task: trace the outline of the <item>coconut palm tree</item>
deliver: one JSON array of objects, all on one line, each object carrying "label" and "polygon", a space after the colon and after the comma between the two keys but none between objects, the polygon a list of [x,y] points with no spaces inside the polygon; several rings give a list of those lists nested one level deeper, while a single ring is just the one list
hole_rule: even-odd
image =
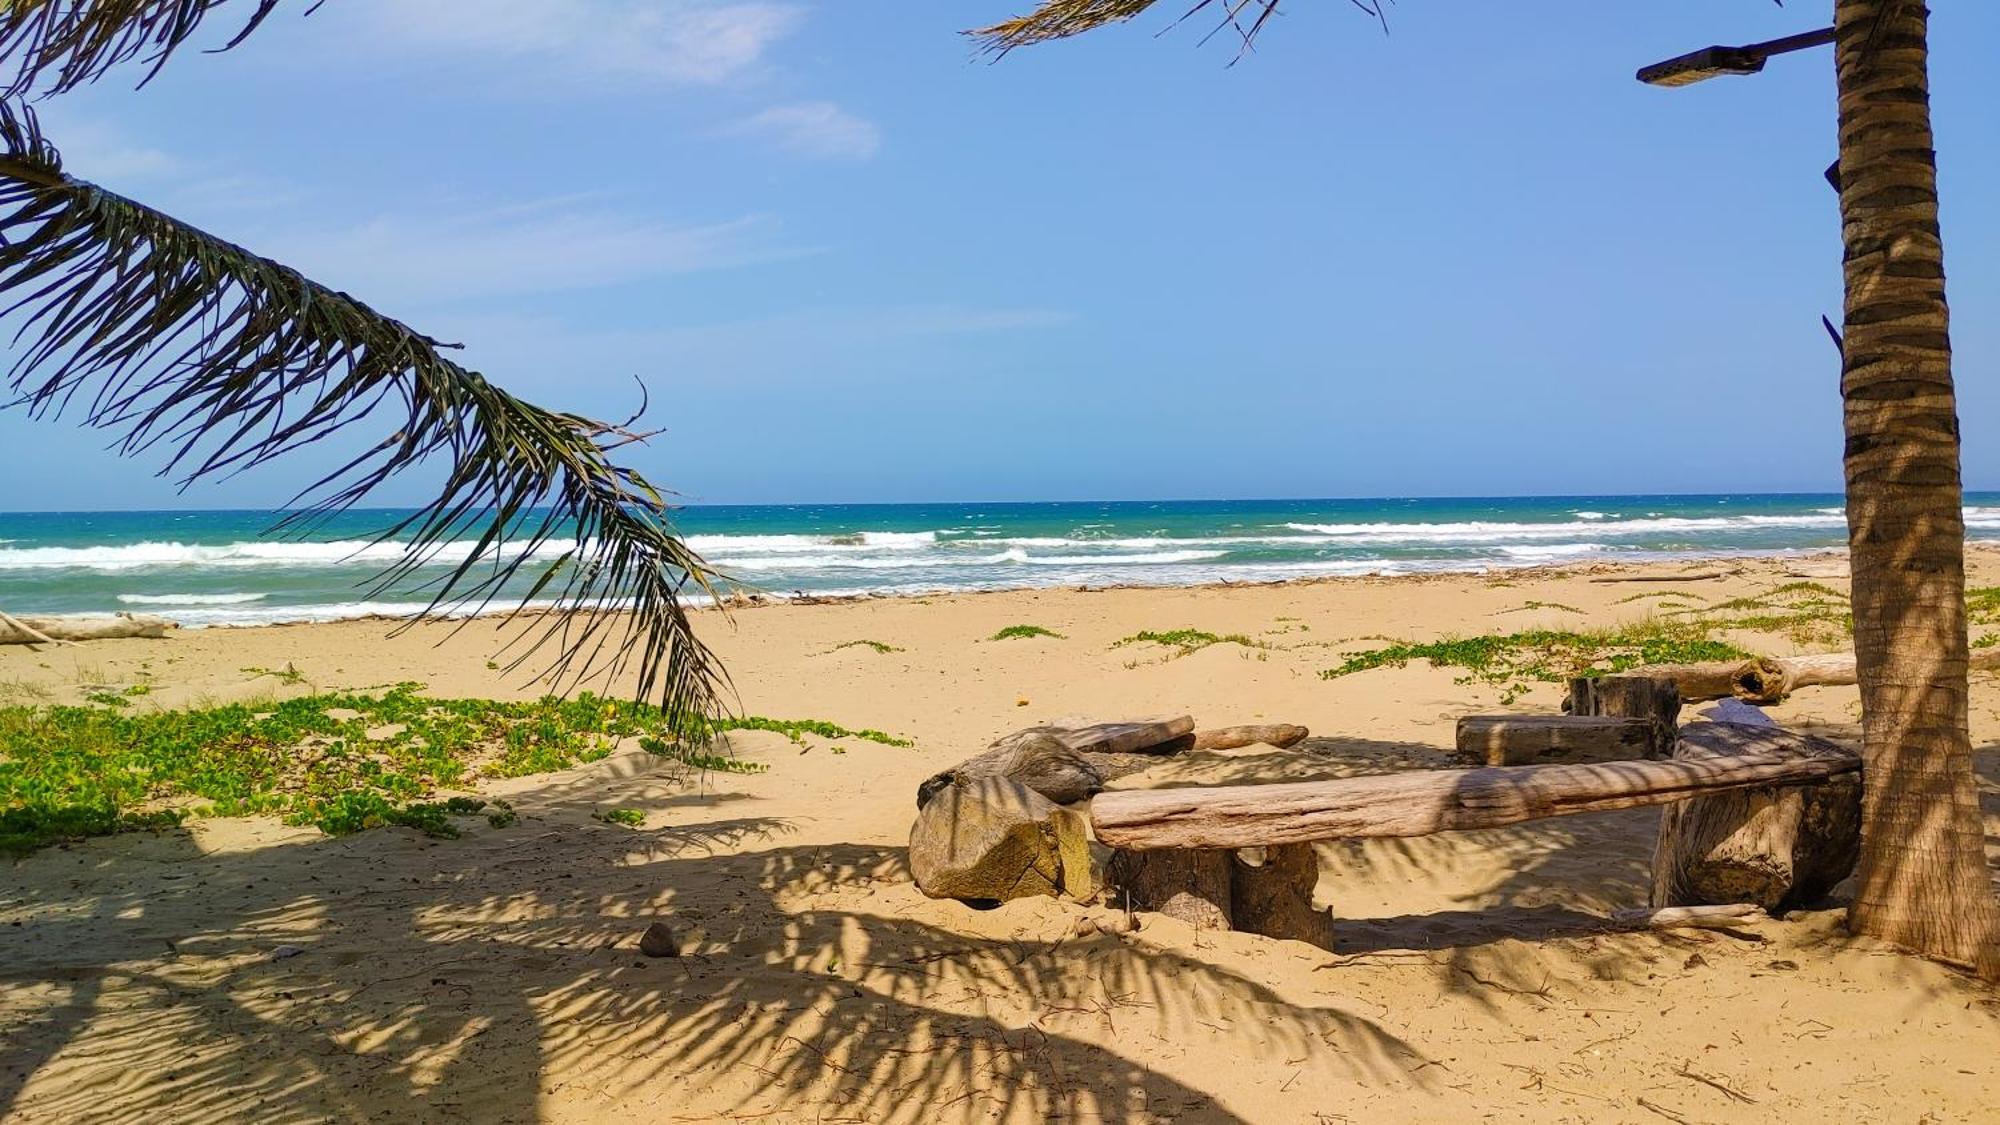
[{"label": "coconut palm tree", "polygon": [[2000,975],[2000,913],[1989,885],[1967,717],[1967,643],[1959,429],[1955,403],[1927,75],[1927,11],[1921,0],[1839,0],[1836,19],[1840,153],[1838,178],[1845,256],[1843,375],[1846,480],[1857,666],[1863,703],[1865,773],[1862,848],[1850,921],[1855,929]]},{"label": "coconut palm tree", "polygon": [[[24,99],[67,91],[134,59],[154,72],[224,0],[12,0],[0,10],[0,298],[20,326],[7,403],[43,417],[76,409],[85,422],[116,434],[121,454],[163,453],[167,472],[189,482],[242,471],[366,424],[378,430],[363,452],[299,494],[278,529],[301,532],[366,499],[390,477],[422,463],[443,464],[445,479],[436,497],[380,534],[408,545],[401,559],[379,577],[384,586],[425,574],[432,614],[549,600],[555,609],[526,621],[507,647],[514,664],[538,659],[559,690],[592,678],[633,672],[640,695],[656,700],[675,733],[698,738],[720,705],[724,673],[692,629],[683,591],[710,592],[711,571],[674,530],[664,494],[612,455],[647,434],[524,402],[446,356],[453,348],[279,263],[69,174]],[[279,0],[257,0],[232,47],[270,15]],[[534,562],[538,549],[575,540],[550,566]],[[427,569],[447,550],[465,554],[447,569]]]},{"label": "coconut palm tree", "polygon": [[[1922,0],[1837,0],[1836,45],[1840,127],[1839,180],[1846,282],[1843,383],[1854,627],[1864,716],[1865,787],[1862,846],[1850,926],[1924,953],[2000,975],[2000,912],[1987,873],[1967,717],[1968,667],[1959,435],[1953,388],[1927,77],[1927,12]],[[1131,18],[1151,8],[1154,0],[1047,0],[1030,13],[972,33],[998,54]],[[1278,0],[1196,0],[1188,15],[1208,10],[1249,43],[1278,10]],[[1380,0],[1354,0],[1379,19]]]}]

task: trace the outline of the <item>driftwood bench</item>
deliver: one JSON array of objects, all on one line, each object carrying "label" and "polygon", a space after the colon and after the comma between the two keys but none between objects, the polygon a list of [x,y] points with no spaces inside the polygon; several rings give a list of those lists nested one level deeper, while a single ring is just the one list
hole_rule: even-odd
[{"label": "driftwood bench", "polygon": [[[1017,896],[1059,894],[1084,900],[1109,891],[1116,903],[1175,915],[1197,926],[1244,930],[1327,945],[1332,921],[1311,904],[1319,867],[1313,845],[1324,841],[1421,836],[1444,831],[1492,828],[1552,817],[1648,806],[1667,807],[1655,855],[1655,908],[1748,903],[1776,910],[1821,896],[1852,869],[1858,841],[1860,759],[1836,743],[1772,727],[1702,721],[1677,729],[1667,759],[1444,769],[1293,783],[1104,791],[1104,783],[1201,746],[1246,744],[1194,734],[1192,719],[1044,728],[1003,739],[992,751],[924,783],[910,851],[913,874],[925,893],[986,905]],[[1053,777],[1073,804],[1064,808],[1029,783]],[[1100,872],[1090,852],[1090,839],[1113,851]]]}]

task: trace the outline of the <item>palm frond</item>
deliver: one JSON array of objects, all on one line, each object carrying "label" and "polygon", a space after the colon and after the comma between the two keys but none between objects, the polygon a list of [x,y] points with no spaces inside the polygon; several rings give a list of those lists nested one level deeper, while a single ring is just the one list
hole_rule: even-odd
[{"label": "palm frond", "polygon": [[[661,492],[609,454],[641,436],[624,427],[531,406],[441,355],[442,344],[290,269],[97,186],[68,177],[31,113],[0,107],[0,293],[8,302],[0,317],[22,317],[9,384],[17,405],[46,417],[77,403],[87,423],[115,432],[122,455],[164,449],[167,468],[185,482],[243,471],[387,412],[389,435],[302,492],[279,529],[299,532],[356,503],[397,473],[434,459],[449,464],[438,497],[380,534],[407,542],[406,554],[379,577],[384,585],[436,573],[429,613],[485,608],[518,576],[535,581],[513,609],[550,597],[556,607],[515,638],[515,664],[554,644],[547,671],[560,689],[636,666],[639,692],[658,701],[684,735],[700,734],[726,681],[712,655],[695,636],[680,596],[688,584],[711,594],[711,571],[675,533]],[[541,548],[563,552],[545,571],[526,570]]]},{"label": "palm frond", "polygon": [[[191,37],[206,16],[230,0],[0,0],[0,70],[13,72],[1,90],[13,97],[40,86],[48,93],[60,93],[91,82],[119,64],[138,58],[148,64],[147,80]],[[254,0],[255,6],[226,47],[234,47],[265,21],[280,0]],[[324,0],[312,0],[312,9]]]},{"label": "palm frond", "polygon": [[[1002,55],[1018,47],[1074,36],[1109,24],[1130,20],[1153,6],[1156,0],[1045,0],[1032,13],[969,32],[987,51]],[[1217,30],[1233,27],[1247,48],[1268,20],[1276,14],[1279,0],[1197,0],[1176,22],[1181,22],[1212,8],[1221,10],[1222,18]],[[1380,0],[1354,0],[1358,3],[1375,4]]]}]

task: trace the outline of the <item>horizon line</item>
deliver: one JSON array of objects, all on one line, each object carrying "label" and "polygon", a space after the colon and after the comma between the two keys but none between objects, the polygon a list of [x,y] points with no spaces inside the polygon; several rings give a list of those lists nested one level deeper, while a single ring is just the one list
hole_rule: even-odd
[{"label": "horizon line", "polygon": [[[1687,500],[1786,497],[1845,497],[1843,489],[1798,491],[1575,493],[1463,494],[1415,494],[1393,495],[1045,499],[963,499],[872,501],[689,502],[672,506],[673,511],[763,508],[907,508],[980,505],[1031,506],[1054,505],[1160,505],[1355,502],[1683,499]],[[43,515],[255,514],[292,513],[308,508],[255,507],[73,508],[0,509],[0,516]],[[355,506],[342,512],[405,512],[421,508],[421,504]],[[1962,494],[2000,493],[2000,489],[1966,488]]]}]

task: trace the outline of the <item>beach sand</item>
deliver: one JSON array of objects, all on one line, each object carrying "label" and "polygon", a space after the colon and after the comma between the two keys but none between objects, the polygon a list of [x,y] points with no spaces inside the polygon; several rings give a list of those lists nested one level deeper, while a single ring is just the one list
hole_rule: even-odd
[{"label": "beach sand", "polygon": [[[699,617],[750,713],[878,728],[914,739],[915,749],[737,734],[731,752],[770,764],[768,774],[683,779],[641,753],[482,789],[514,800],[522,822],[441,842],[396,828],[336,839],[267,819],[218,820],[46,850],[0,873],[0,1120],[13,1121],[944,1122],[1992,1121],[2000,1111],[2000,992],[1844,933],[1839,909],[1805,910],[1742,939],[1721,934],[1606,933],[1604,912],[1643,903],[1657,811],[1642,809],[1423,838],[1321,845],[1320,899],[1338,918],[1338,950],[1193,929],[1152,914],[1133,935],[1069,937],[1079,906],[1035,899],[984,912],[920,896],[902,861],[918,781],[1011,730],[1058,717],[1193,713],[1203,726],[1288,720],[1314,731],[1300,747],[1206,754],[1121,784],[1296,780],[1445,765],[1458,715],[1499,709],[1497,690],[1421,664],[1324,681],[1317,673],[1371,640],[1611,623],[1644,616],[1647,591],[1693,589],[1712,602],[1807,576],[1842,586],[1837,559],[1678,563],[1644,570],[1673,582],[1604,582],[1613,568],[1192,589],[1022,592],[765,607]],[[150,680],[159,706],[418,680],[438,695],[522,696],[540,690],[489,668],[497,624],[487,620],[387,636],[383,621],[199,632],[57,650],[0,649],[0,681],[73,697],[87,683]],[[1989,833],[2000,839],[2000,681],[1976,675],[1971,699]],[[1855,690],[1806,689],[1774,714],[1838,738],[1856,734]],[[1183,657],[1119,637],[1185,627],[1248,635],[1270,647],[1214,646]],[[656,917],[680,930],[686,951],[674,960],[639,956],[637,936]],[[609,805],[646,810],[637,831],[589,819]],[[1044,625],[1063,639],[984,640],[1011,624]],[[2000,554],[1977,551],[1975,581],[2000,584]],[[1549,711],[1559,691],[1543,684],[1514,707]],[[244,671],[292,667],[301,684]],[[834,647],[867,638],[900,651]]]}]

